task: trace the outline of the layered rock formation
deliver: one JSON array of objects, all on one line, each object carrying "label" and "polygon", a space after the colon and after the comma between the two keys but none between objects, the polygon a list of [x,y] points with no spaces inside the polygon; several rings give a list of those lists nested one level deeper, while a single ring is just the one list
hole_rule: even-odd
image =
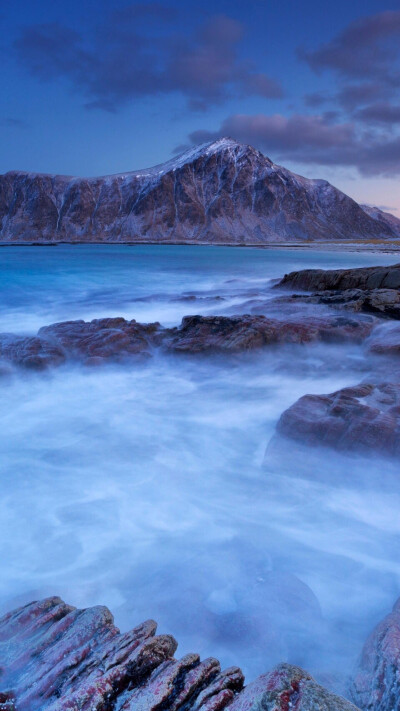
[{"label": "layered rock formation", "polygon": [[337,239],[344,240],[393,238],[399,235],[392,224],[367,213],[357,203],[325,181],[305,179],[275,164],[252,147],[225,138],[198,147],[165,164],[146,170],[96,178],[75,178],[63,176],[13,172],[0,176],[0,238],[2,242],[119,241],[126,242],[261,244],[272,242]]},{"label": "layered rock formation", "polygon": [[12,711],[108,711],[222,711],[228,707],[231,711],[287,711],[291,708],[301,711],[356,711],[356,707],[315,683],[311,676],[299,668],[284,664],[258,679],[243,690],[244,678],[240,669],[235,666],[221,672],[219,662],[212,658],[201,661],[197,654],[188,654],[178,660],[173,657],[178,645],[170,635],[156,635],[156,624],[149,620],[123,635],[114,625],[111,613],[102,606],[79,611],[55,597],[32,603],[11,612],[0,620],[0,709]]},{"label": "layered rock formation", "polygon": [[400,384],[387,383],[378,385],[364,384],[350,388],[346,388],[327,395],[306,395],[302,397],[282,414],[276,429],[279,434],[307,445],[333,447],[338,450],[380,454],[386,456],[400,457]]},{"label": "layered rock formation", "polygon": [[36,336],[18,336],[10,334],[0,334],[0,362],[31,369],[40,370],[70,361],[76,361],[89,365],[98,365],[111,361],[118,362],[149,357],[155,348],[160,347],[166,351],[193,353],[243,352],[273,345],[310,343],[318,341],[336,343],[350,342],[360,343],[368,337],[374,326],[373,320],[366,317],[357,319],[338,316],[316,318],[306,317],[284,321],[257,315],[229,316],[186,316],[178,328],[162,328],[159,323],[141,324],[134,320],[128,321],[121,317],[98,319],[88,322],[82,320],[57,323],[40,329]]},{"label": "layered rock formation", "polygon": [[366,642],[362,652],[358,667],[350,682],[350,696],[363,711],[397,711],[400,707],[400,600],[398,600],[393,609],[374,629]]}]

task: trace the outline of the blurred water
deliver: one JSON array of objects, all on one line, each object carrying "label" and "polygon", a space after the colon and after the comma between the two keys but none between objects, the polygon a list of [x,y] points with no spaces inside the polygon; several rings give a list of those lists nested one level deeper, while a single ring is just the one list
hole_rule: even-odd
[{"label": "blurred water", "polygon": [[[2,611],[40,596],[58,594],[75,605],[107,604],[124,630],[149,616],[158,620],[160,629],[177,635],[180,651],[219,656],[224,664],[240,663],[250,678],[284,659],[304,666],[328,683],[348,672],[370,627],[391,607],[400,590],[399,523],[400,488],[396,468],[384,461],[334,455],[328,450],[307,452],[295,449],[262,461],[280,413],[305,392],[328,392],[357,382],[375,369],[359,347],[303,346],[227,358],[155,357],[145,364],[91,369],[70,366],[39,375],[22,373],[1,381],[0,444],[1,489],[0,506],[0,604]],[[1,248],[0,253],[1,331],[30,332],[53,321],[114,315],[176,325],[184,314],[240,311],[250,298],[269,298],[270,280],[296,268],[354,266],[391,263],[388,255],[284,250],[98,245],[49,248]]]}]

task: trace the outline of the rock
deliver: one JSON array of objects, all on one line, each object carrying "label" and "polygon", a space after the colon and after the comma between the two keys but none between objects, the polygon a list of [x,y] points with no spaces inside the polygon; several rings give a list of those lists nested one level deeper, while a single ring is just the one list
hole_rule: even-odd
[{"label": "rock", "polygon": [[334,694],[317,684],[311,676],[300,668],[287,664],[280,664],[267,674],[260,677],[246,688],[233,702],[228,711],[288,711],[292,709],[296,711],[356,711],[356,707],[345,699]]},{"label": "rock", "polygon": [[325,270],[319,269],[309,269],[292,272],[286,275],[276,284],[274,288],[289,288],[294,290],[298,289],[306,291],[342,291],[356,289],[366,290],[385,289],[400,289],[400,264],[386,267],[373,267],[350,269]]},{"label": "rock", "polygon": [[97,365],[108,361],[136,357],[147,357],[151,349],[156,343],[160,324],[140,324],[133,320],[129,322],[122,318],[105,318],[86,322],[82,320],[57,323],[40,329],[37,336],[20,337],[9,334],[0,334],[0,358],[17,366],[39,370],[52,366],[57,366],[68,360],[78,360],[89,365]]},{"label": "rock", "polygon": [[314,292],[310,295],[294,294],[288,297],[282,297],[278,300],[284,303],[298,304],[300,303],[311,304],[320,304],[347,311],[370,313],[379,316],[394,319],[400,319],[400,290],[394,289],[374,289],[370,290],[354,289],[346,289],[346,290]]},{"label": "rock", "polygon": [[84,178],[17,172],[10,172],[0,177],[0,235],[3,242],[48,243],[87,241],[253,244],[335,239],[346,240],[391,238],[395,236],[392,225],[366,213],[356,202],[323,180],[309,180],[275,164],[255,149],[227,138],[194,148],[166,163],[151,169],[97,178]]},{"label": "rock", "polygon": [[282,321],[259,315],[227,316],[197,316],[185,316],[179,328],[171,329],[165,338],[164,345],[167,349],[177,352],[203,353],[208,352],[237,352],[255,349],[270,345],[311,343],[316,341],[335,342],[361,342],[370,334],[374,324],[371,320],[360,320],[338,317],[314,318],[310,317],[295,321]]},{"label": "rock", "polygon": [[239,669],[233,668],[221,673],[219,663],[212,658],[200,663],[198,655],[187,655],[177,662],[173,657],[177,644],[170,635],[155,635],[156,625],[153,621],[146,622],[122,635],[114,625],[112,616],[107,608],[100,607],[78,610],[66,604],[58,598],[49,598],[12,611],[0,620],[0,692],[5,703],[15,695],[17,711],[65,711],[69,710],[106,711],[112,708],[141,710],[148,711],[163,708],[173,711],[191,701],[191,708],[207,710],[213,700],[223,694],[227,702],[243,687],[243,677]]},{"label": "rock", "polygon": [[287,711],[291,708],[301,711],[356,711],[353,705],[320,686],[302,669],[284,663],[243,689],[244,679],[241,670],[236,666],[221,672],[219,662],[212,658],[201,661],[197,654],[188,654],[178,660],[173,657],[177,644],[170,635],[155,635],[157,625],[150,620],[122,635],[114,625],[111,613],[104,606],[80,610],[65,604],[60,598],[55,597],[32,603],[11,612],[0,620],[0,711],[99,711],[213,711]]},{"label": "rock", "polygon": [[400,326],[389,324],[391,325],[386,327],[386,323],[384,327],[377,328],[373,335],[367,340],[367,346],[370,352],[379,354],[400,356]]},{"label": "rock", "polygon": [[352,677],[349,686],[350,696],[363,711],[397,711],[400,707],[400,600],[398,600],[393,609],[374,629],[366,642],[356,671]]},{"label": "rock", "polygon": [[363,384],[356,387],[343,389],[328,395],[305,395],[283,413],[277,425],[277,433],[307,445],[333,447],[343,451],[354,451],[379,454],[385,456],[400,457],[400,384],[385,383],[377,385]]}]

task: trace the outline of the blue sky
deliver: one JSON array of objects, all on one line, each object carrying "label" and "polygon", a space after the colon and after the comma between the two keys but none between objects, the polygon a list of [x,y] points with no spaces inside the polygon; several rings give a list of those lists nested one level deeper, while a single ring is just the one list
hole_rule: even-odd
[{"label": "blue sky", "polygon": [[225,134],[254,145],[277,162],[310,177],[324,177],[359,200],[400,210],[400,3],[377,0],[337,0],[334,4],[313,0],[272,0],[180,2],[130,2],[126,0],[69,0],[68,4],[45,0],[0,0],[2,90],[0,94],[0,172],[16,169],[83,175],[96,175],[137,169],[164,161],[181,148]]}]

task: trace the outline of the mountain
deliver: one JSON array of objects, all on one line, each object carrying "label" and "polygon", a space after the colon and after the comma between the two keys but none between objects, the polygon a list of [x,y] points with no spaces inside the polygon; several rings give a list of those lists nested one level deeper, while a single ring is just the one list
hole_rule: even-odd
[{"label": "mountain", "polygon": [[394,233],[395,237],[400,237],[400,219],[396,217],[392,214],[381,209],[377,207],[363,204],[359,206],[371,217],[379,222],[383,226],[389,227]]},{"label": "mountain", "polygon": [[198,146],[163,164],[147,170],[94,178],[85,178],[18,172],[10,172],[0,177],[0,241],[5,242],[69,242],[86,241],[180,243],[259,244],[313,240],[393,238],[396,234],[389,223],[371,216],[352,199],[324,180],[309,180],[275,164],[255,149],[227,138]]}]

